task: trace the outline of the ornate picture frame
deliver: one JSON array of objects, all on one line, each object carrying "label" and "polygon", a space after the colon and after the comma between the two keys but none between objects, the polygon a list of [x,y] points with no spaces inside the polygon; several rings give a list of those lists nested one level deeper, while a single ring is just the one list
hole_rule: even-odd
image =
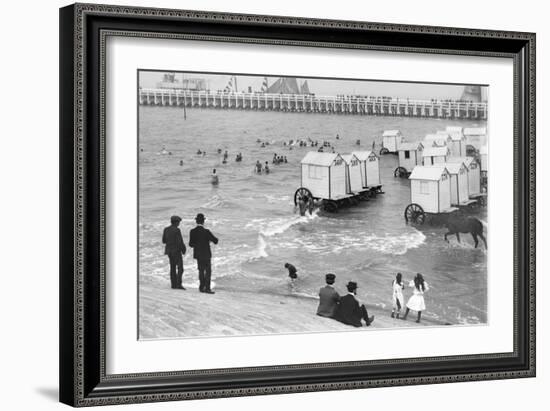
[{"label": "ornate picture frame", "polygon": [[[529,33],[298,18],[83,4],[76,4],[60,9],[60,373],[60,401],[73,406],[85,406],[316,391],[528,377],[535,377],[535,33]],[[106,252],[105,235],[109,219],[106,215],[106,146],[105,141],[106,39],[110,36],[207,41],[399,52],[511,59],[513,63],[514,79],[513,123],[514,159],[514,181],[510,183],[514,196],[514,258],[513,352],[419,358],[364,360],[250,367],[115,374],[106,373]]]}]

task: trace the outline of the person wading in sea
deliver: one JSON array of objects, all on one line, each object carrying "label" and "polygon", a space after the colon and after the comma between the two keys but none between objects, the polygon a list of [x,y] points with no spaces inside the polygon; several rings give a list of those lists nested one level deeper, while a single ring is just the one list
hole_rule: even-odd
[{"label": "person wading in sea", "polygon": [[171,289],[185,289],[182,285],[182,277],[184,269],[183,266],[183,256],[186,252],[186,249],[179,226],[181,219],[179,216],[171,216],[171,225],[164,229],[162,239],[162,243],[165,244],[165,255],[168,255],[170,266],[170,271]]},{"label": "person wading in sea", "polygon": [[195,219],[197,226],[190,230],[189,246],[193,248],[193,256],[197,261],[199,277],[199,291],[208,294],[214,294],[215,292],[211,290],[211,259],[212,255],[210,247],[210,242],[217,244],[218,240],[210,231],[204,227],[205,217],[202,213],[198,213]]}]

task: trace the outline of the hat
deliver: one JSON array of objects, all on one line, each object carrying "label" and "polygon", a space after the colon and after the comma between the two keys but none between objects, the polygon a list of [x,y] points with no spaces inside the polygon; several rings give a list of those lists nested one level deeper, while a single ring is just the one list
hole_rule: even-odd
[{"label": "hat", "polygon": [[336,277],[336,275],[332,273],[327,273],[325,276],[327,282],[334,282]]},{"label": "hat", "polygon": [[196,222],[199,223],[204,223],[205,219],[205,217],[202,213],[198,213],[195,219]]},{"label": "hat", "polygon": [[356,282],[351,281],[350,280],[346,286],[349,292],[356,290],[358,287]]},{"label": "hat", "polygon": [[180,222],[182,219],[178,216],[174,215],[173,217],[172,215],[170,219],[171,223],[177,222]]}]

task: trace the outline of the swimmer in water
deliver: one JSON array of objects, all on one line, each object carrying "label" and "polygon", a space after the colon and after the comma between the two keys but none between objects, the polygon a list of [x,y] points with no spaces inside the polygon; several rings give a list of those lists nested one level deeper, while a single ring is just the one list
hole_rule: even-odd
[{"label": "swimmer in water", "polygon": [[217,185],[219,184],[219,180],[218,176],[216,172],[216,169],[213,169],[211,177],[211,184],[213,185]]},{"label": "swimmer in water", "polygon": [[262,170],[262,166],[260,162],[259,161],[258,159],[255,166],[255,171],[257,174],[261,174]]},{"label": "swimmer in water", "polygon": [[267,174],[269,174],[270,171],[267,160],[265,163],[264,172]]},{"label": "swimmer in water", "polygon": [[183,166],[184,163],[183,160],[180,160],[179,165],[182,166]]}]

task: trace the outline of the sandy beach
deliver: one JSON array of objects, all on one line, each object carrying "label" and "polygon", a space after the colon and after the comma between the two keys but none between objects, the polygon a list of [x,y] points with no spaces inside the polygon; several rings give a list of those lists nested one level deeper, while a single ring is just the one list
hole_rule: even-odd
[{"label": "sandy beach", "polygon": [[[319,299],[308,297],[290,295],[261,295],[251,292],[217,289],[215,295],[200,294],[196,288],[189,288],[185,291],[161,287],[154,283],[140,285],[140,322],[139,337],[143,339],[228,336],[341,331],[353,331],[357,328],[315,315]],[[376,316],[372,326],[361,328],[366,332],[382,328],[426,326],[443,325],[439,321],[424,316],[420,324],[415,323],[416,315],[413,311],[406,321],[393,319],[389,316],[392,310],[384,309],[366,303],[369,314]]]}]

